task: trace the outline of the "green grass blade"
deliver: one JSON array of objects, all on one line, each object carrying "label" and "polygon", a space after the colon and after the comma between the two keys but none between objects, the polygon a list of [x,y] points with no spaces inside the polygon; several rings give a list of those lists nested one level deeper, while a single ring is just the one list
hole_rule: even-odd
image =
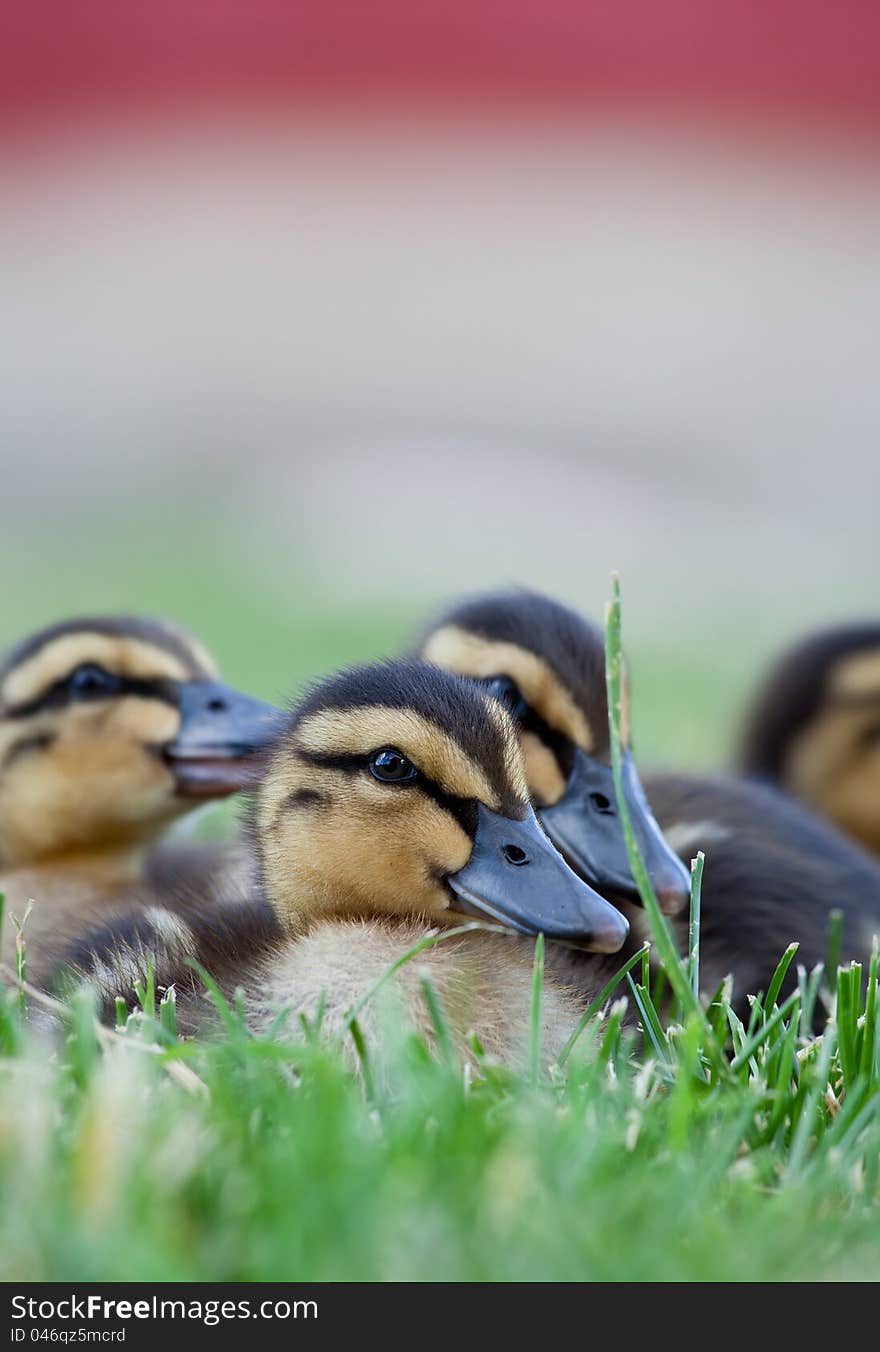
[{"label": "green grass blade", "polygon": [[691,881],[688,956],[688,973],[694,997],[699,1000],[700,958],[701,893],[705,856],[703,852],[699,851],[691,864]]},{"label": "green grass blade", "polygon": [[669,1048],[667,1038],[650,998],[647,988],[634,982],[628,973],[627,980],[639,1013],[645,1033],[662,1065],[667,1069],[669,1068]]},{"label": "green grass blade", "polygon": [[348,1029],[355,1047],[363,1079],[366,1096],[370,1101],[375,1101],[375,1084],[368,1047],[361,1027],[357,1018],[353,1018],[348,1025]]},{"label": "green grass blade", "polygon": [[419,975],[421,989],[435,1033],[443,1061],[451,1070],[455,1065],[455,1055],[452,1037],[442,1008],[442,1004],[436,989],[427,972],[423,971]]},{"label": "green grass blade", "polygon": [[155,982],[154,961],[152,955],[149,955],[147,961],[146,978],[145,982],[135,981],[134,992],[144,1015],[151,1019],[155,1018],[156,1009],[155,1004],[156,991]]},{"label": "green grass blade", "polygon": [[558,1059],[558,1064],[561,1068],[568,1059],[575,1045],[592,1019],[598,1014],[616,987],[642,959],[643,955],[648,952],[649,945],[645,945],[629,958],[618,970],[590,1003],[566,1043]]},{"label": "green grass blade", "polygon": [[778,995],[790,965],[799,947],[798,942],[793,942],[786,949],[776,968],[768,989],[764,1007],[765,1013],[772,1012],[773,1008],[777,1001]]},{"label": "green grass blade", "polygon": [[16,931],[15,942],[15,970],[19,983],[17,997],[20,1019],[24,1022],[27,1017],[27,1000],[24,984],[27,979],[27,962],[25,932],[25,928],[32,909],[32,903],[28,901],[22,919],[20,923],[16,916],[11,916]]},{"label": "green grass blade", "polygon": [[830,1067],[837,1044],[837,1029],[830,1023],[822,1036],[819,1055],[815,1064],[811,1069],[811,1077],[808,1089],[804,1097],[785,1172],[786,1180],[791,1181],[800,1172],[808,1151],[810,1139],[816,1125],[817,1108],[826,1091]]},{"label": "green grass blade", "polygon": [[250,1029],[237,1014],[226,998],[213,976],[195,958],[188,958],[187,963],[199,976],[208,993],[227,1032],[237,1038],[243,1035],[249,1038],[253,1036]]},{"label": "green grass blade", "polygon": [[173,985],[167,988],[159,1006],[159,1018],[160,1026],[171,1041],[176,1041],[178,1036],[176,1009],[176,992]]},{"label": "green grass blade", "polygon": [[750,1038],[749,1036],[731,1063],[731,1070],[736,1072],[753,1056],[755,1052],[768,1038],[771,1032],[783,1021],[786,1016],[797,1004],[800,998],[800,991],[793,991],[775,1012]]},{"label": "green grass blade", "polygon": [[828,930],[827,953],[825,965],[825,970],[829,973],[829,977],[833,980],[840,964],[842,941],[843,911],[834,908],[829,914],[828,923]]},{"label": "green grass blade", "polygon": [[808,975],[803,967],[798,967],[798,982],[802,997],[800,1020],[800,1030],[802,1038],[809,1039],[812,1035],[814,1024],[815,1009],[826,970],[822,964],[818,964]]},{"label": "green grass blade", "polygon": [[631,871],[649,920],[659,956],[680,1007],[686,1014],[695,1018],[703,1030],[704,1049],[719,1076],[726,1077],[727,1069],[722,1050],[716,1042],[699,1000],[688,978],[688,972],[679,955],[666,918],[662,912],[636,840],[623,788],[621,735],[622,705],[622,663],[620,591],[619,580],[615,574],[612,579],[612,598],[606,610],[606,680],[609,714],[612,768],[618,811],[623,831]]},{"label": "green grass blade", "polygon": [[875,1061],[877,1046],[877,1030],[878,1016],[877,999],[878,977],[878,960],[880,960],[880,950],[876,937],[872,949],[869,967],[861,1048],[859,1060],[859,1073],[869,1084],[875,1073]]},{"label": "green grass blade", "polygon": [[858,993],[860,988],[861,964],[852,963],[849,968],[838,968],[836,1015],[838,1038],[838,1049],[845,1086],[849,1089],[858,1074],[858,1031],[859,1003]]}]

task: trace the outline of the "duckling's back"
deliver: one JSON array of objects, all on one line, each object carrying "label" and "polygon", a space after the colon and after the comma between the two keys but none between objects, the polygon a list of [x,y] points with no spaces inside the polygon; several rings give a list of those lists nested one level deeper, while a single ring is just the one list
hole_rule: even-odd
[{"label": "duckling's back", "polygon": [[[645,777],[646,792],[666,838],[686,862],[701,849],[705,852],[702,898],[701,949],[702,986],[706,992],[713,991],[728,972],[734,972],[737,1006],[744,1011],[745,996],[766,989],[779,959],[790,942],[800,942],[796,963],[810,969],[827,958],[830,915],[836,908],[843,913],[841,961],[868,960],[874,936],[880,933],[880,869],[867,854],[799,805],[771,788],[731,779],[655,774]],[[684,917],[676,926],[681,949],[687,950],[687,921]],[[639,933],[645,930],[645,912],[630,911]],[[791,989],[796,979],[793,963],[784,990]]]}]

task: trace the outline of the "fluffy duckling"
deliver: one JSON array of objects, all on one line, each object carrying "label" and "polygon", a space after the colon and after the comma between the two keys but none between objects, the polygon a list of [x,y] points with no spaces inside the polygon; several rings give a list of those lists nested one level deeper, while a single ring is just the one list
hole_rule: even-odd
[{"label": "fluffy duckling", "polygon": [[[479,679],[506,705],[518,724],[530,795],[545,829],[575,869],[598,890],[619,900],[638,900],[618,819],[610,756],[610,738],[605,677],[604,637],[599,627],[550,598],[521,589],[464,599],[430,628],[420,645],[422,657],[459,674]],[[645,796],[630,745],[628,705],[625,701],[622,725],[624,787],[630,816],[660,903],[667,914],[680,913],[689,899],[689,872],[664,839]]]},{"label": "fluffy duckling", "polygon": [[787,651],[771,669],[759,691],[748,717],[739,760],[741,772],[772,784],[799,799],[873,853],[880,854],[880,623],[875,621],[824,630],[808,636]]},{"label": "fluffy duckling", "polygon": [[[791,940],[800,940],[799,960],[810,967],[826,956],[829,911],[844,910],[843,958],[864,958],[880,925],[880,869],[842,837],[773,790],[744,782],[671,774],[646,775],[642,791],[629,750],[629,713],[624,700],[625,790],[640,842],[662,904],[672,920],[683,953],[687,943],[685,863],[701,848],[707,853],[702,898],[701,974],[705,992],[712,994],[727,973],[733,973],[738,1007],[747,1010],[747,996],[766,988],[780,955]],[[608,761],[607,706],[602,635],[596,627],[553,599],[515,590],[464,600],[430,629],[422,644],[423,655],[457,672],[479,678],[504,701],[519,723],[527,784],[541,822],[575,869],[599,891],[618,900],[632,927],[628,952],[650,935],[645,916],[634,899]],[[581,960],[590,985],[596,960]],[[669,869],[669,848],[678,852],[677,869]]]},{"label": "fluffy duckling", "polygon": [[204,802],[242,789],[252,772],[254,753],[265,748],[278,726],[277,712],[219,682],[212,658],[192,636],[170,623],[131,617],[69,619],[26,638],[0,659],[0,888],[7,900],[2,942],[3,960],[9,962],[16,937],[10,914],[21,917],[30,898],[35,901],[26,929],[29,976],[39,982],[72,932],[110,907],[158,892],[188,868],[196,874],[204,863],[187,852],[155,853],[152,848],[172,821]]},{"label": "fluffy duckling", "polygon": [[[179,917],[144,918],[124,932],[111,927],[80,942],[72,965],[96,979],[104,997],[127,994],[152,955],[160,985],[176,984],[181,1028],[200,1028],[206,1013],[185,959],[194,956],[210,969],[227,993],[242,987],[252,1027],[267,1029],[283,1007],[314,1021],[320,1007],[326,1034],[338,1033],[352,1005],[403,955],[430,932],[460,925],[473,916],[530,937],[538,934],[607,953],[621,948],[628,931],[624,918],[571,871],[540,827],[528,799],[515,726],[503,706],[481,687],[422,662],[395,662],[350,669],[318,684],[297,708],[274,750],[255,799],[253,823],[265,894],[269,903],[182,922]],[[434,1035],[421,978],[426,971],[440,998],[458,1051],[467,1056],[469,1030],[475,1030],[488,1054],[516,1064],[526,1056],[533,972],[533,944],[509,934],[476,929],[441,942],[398,970],[391,983],[399,1024]],[[548,975],[542,1007],[545,1055],[556,1056],[579,1015],[574,993]],[[367,1004],[358,1019],[368,1037],[378,1033],[375,1005]]]}]

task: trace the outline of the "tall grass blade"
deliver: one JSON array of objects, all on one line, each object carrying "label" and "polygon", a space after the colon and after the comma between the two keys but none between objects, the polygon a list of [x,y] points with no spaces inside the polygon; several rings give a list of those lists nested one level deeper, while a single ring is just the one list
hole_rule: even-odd
[{"label": "tall grass blade", "polygon": [[828,973],[830,978],[834,978],[840,964],[842,945],[843,912],[839,909],[834,909],[829,913],[828,924],[828,937],[826,955],[825,969]]},{"label": "tall grass blade", "polygon": [[629,958],[618,970],[590,1003],[566,1043],[558,1059],[558,1064],[561,1068],[568,1059],[574,1047],[587,1026],[603,1007],[609,997],[617,986],[641,960],[644,954],[648,952],[647,944]]},{"label": "tall grass blade", "polygon": [[798,942],[793,942],[786,949],[775,970],[768,989],[764,1009],[765,1013],[772,1010],[777,1001],[780,990],[790,965],[799,947]]},{"label": "tall grass blade", "polygon": [[790,994],[781,1006],[777,1008],[771,1018],[761,1025],[753,1035],[746,1040],[731,1063],[731,1070],[736,1073],[744,1064],[752,1058],[756,1050],[768,1039],[770,1034],[796,1005],[800,998],[800,993],[796,990]]},{"label": "tall grass blade", "polygon": [[451,1033],[442,1008],[442,1004],[436,989],[427,972],[423,971],[419,975],[420,986],[436,1037],[441,1056],[445,1064],[451,1069],[455,1067],[455,1053]]},{"label": "tall grass blade", "polygon": [[27,1017],[27,999],[25,991],[25,985],[27,978],[27,960],[26,951],[25,928],[33,907],[33,902],[28,900],[22,919],[20,923],[16,916],[10,915],[16,930],[15,945],[15,971],[19,982],[18,991],[18,1005],[20,1017],[23,1023]]},{"label": "tall grass blade", "polygon": [[700,960],[701,889],[705,858],[704,852],[699,851],[691,863],[691,884],[688,952],[688,972],[692,990],[695,998],[699,1000]]},{"label": "tall grass blade", "polygon": [[619,579],[615,573],[612,577],[612,597],[606,611],[606,682],[609,712],[612,769],[619,817],[622,825],[630,868],[648,917],[659,956],[680,1007],[686,1014],[695,1018],[703,1030],[704,1049],[720,1077],[726,1077],[727,1069],[722,1050],[716,1042],[699,1000],[695,995],[685,966],[682,962],[665,916],[662,912],[636,840],[623,787],[621,731],[622,713],[622,661],[620,587]]},{"label": "tall grass blade", "polygon": [[356,1018],[352,1018],[347,1026],[355,1047],[363,1079],[366,1096],[371,1101],[375,1101],[375,1084],[368,1047],[360,1024]]},{"label": "tall grass blade", "polygon": [[646,987],[633,981],[631,975],[627,974],[627,979],[646,1034],[664,1068],[669,1069],[668,1041]]},{"label": "tall grass blade", "polygon": [[880,961],[880,947],[875,936],[870,959],[863,1025],[863,1033],[859,1061],[859,1073],[869,1084],[876,1075],[875,1062],[877,1047],[878,1004],[877,1000],[878,982],[878,961]]},{"label": "tall grass blade", "polygon": [[822,1036],[818,1058],[810,1070],[809,1086],[804,1096],[785,1172],[785,1178],[791,1182],[800,1172],[809,1148],[810,1139],[816,1127],[817,1109],[827,1089],[830,1067],[837,1043],[837,1029],[830,1023]]}]

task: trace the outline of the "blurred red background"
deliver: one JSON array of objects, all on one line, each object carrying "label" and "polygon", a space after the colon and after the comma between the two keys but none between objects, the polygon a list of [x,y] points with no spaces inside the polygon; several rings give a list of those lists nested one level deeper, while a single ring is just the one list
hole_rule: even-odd
[{"label": "blurred red background", "polygon": [[872,127],[880,116],[880,5],[858,0],[664,0],[518,0],[503,6],[490,0],[456,0],[422,5],[389,0],[364,5],[344,0],[178,0],[141,4],[104,0],[68,0],[65,4],[4,0],[0,84],[6,132],[38,121],[92,112],[109,104],[133,108],[170,99],[200,101],[383,98],[528,100],[583,107],[625,104],[639,108],[714,109],[740,113],[840,119]]}]

